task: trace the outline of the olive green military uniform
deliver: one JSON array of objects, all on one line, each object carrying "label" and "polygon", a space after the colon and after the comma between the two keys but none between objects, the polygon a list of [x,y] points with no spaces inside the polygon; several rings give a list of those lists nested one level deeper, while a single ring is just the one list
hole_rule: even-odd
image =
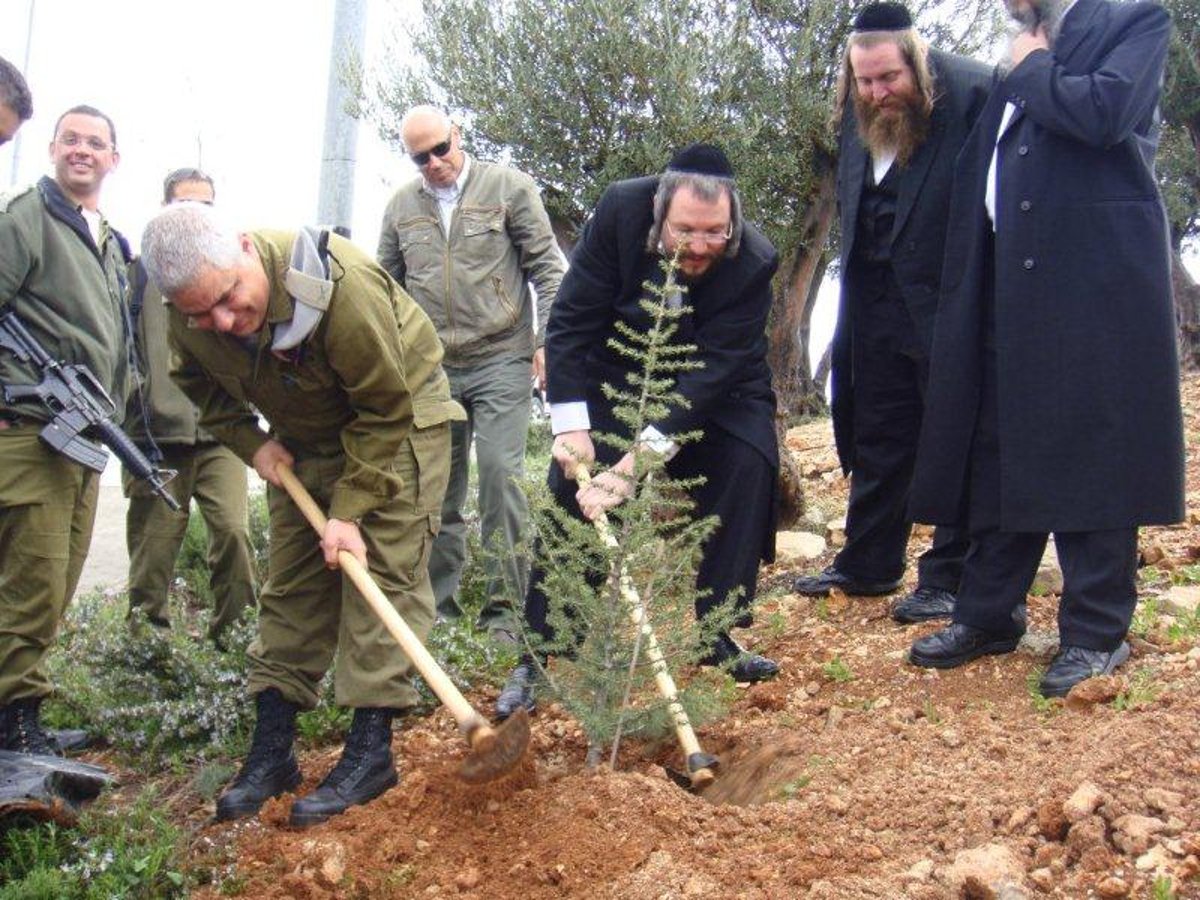
[{"label": "olive green military uniform", "polygon": [[[15,700],[46,696],[52,688],[40,665],[78,582],[91,537],[98,491],[98,475],[51,450],[38,436],[49,415],[36,401],[7,404],[0,398],[0,417],[10,426],[0,431],[0,706]],[[37,186],[0,200],[0,305],[13,308],[31,333],[57,360],[87,366],[117,404],[116,419],[120,421],[127,384],[127,347],[123,317],[126,253],[121,237],[102,221],[98,246],[79,212],[51,178],[43,178]],[[0,349],[0,385],[29,384],[40,380],[29,366]]]},{"label": "olive green military uniform", "polygon": [[249,536],[246,465],[198,426],[199,411],[170,378],[170,351],[167,339],[168,314],[161,295],[147,278],[139,260],[130,267],[131,301],[141,374],[141,390],[130,395],[124,428],[148,455],[156,445],[163,457],[161,465],[178,473],[167,487],[182,508],[172,511],[146,483],[123,471],[123,486],[129,501],[125,531],[130,560],[129,597],[131,608],[141,608],[153,624],[168,625],[168,590],[187,527],[190,501],[194,496],[207,528],[207,554],[214,605],[208,636],[215,640],[254,602],[255,584],[253,554]]},{"label": "olive green military uniform", "polygon": [[[297,477],[332,518],[360,521],[371,575],[419,637],[424,638],[433,622],[433,599],[427,571],[428,553],[440,523],[439,512],[448,477],[449,422],[464,415],[451,399],[441,363],[442,349],[429,319],[387,274],[352,244],[332,234],[329,240],[330,276],[335,285],[327,311],[313,333],[296,350],[281,355],[271,351],[271,326],[292,318],[292,303],[283,286],[295,233],[259,232],[250,235],[272,285],[264,329],[247,339],[187,328],[185,318],[172,308],[170,336],[178,355],[173,376],[201,411],[201,424],[247,463],[266,440],[251,404],[270,422],[271,434],[295,455]],[[337,703],[354,707],[405,707],[416,703],[409,662],[349,580],[326,568],[317,535],[283,490],[269,487],[270,547],[267,581],[261,593],[259,634],[251,648],[250,693],[276,687],[287,700],[312,708],[320,680],[338,651],[335,691]]]}]

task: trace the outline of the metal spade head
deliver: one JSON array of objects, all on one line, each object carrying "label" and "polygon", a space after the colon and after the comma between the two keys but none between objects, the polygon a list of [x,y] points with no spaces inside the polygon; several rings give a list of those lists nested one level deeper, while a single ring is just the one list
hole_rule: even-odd
[{"label": "metal spade head", "polygon": [[470,734],[471,751],[463,761],[458,774],[468,784],[482,784],[493,781],[507,774],[516,768],[526,753],[530,740],[530,730],[528,716],[524,708],[520,708],[495,729],[486,725],[478,727]]}]

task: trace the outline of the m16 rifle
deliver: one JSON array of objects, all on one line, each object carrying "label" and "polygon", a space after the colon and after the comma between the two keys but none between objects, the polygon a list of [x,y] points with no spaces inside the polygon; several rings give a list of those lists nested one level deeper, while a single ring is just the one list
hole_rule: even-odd
[{"label": "m16 rifle", "polygon": [[[117,408],[93,373],[84,365],[66,365],[54,359],[30,333],[11,308],[0,312],[0,346],[15,354],[20,361],[30,363],[42,379],[36,384],[2,385],[5,403],[13,403],[36,397],[52,416],[39,436],[56,451],[81,465],[98,472],[104,471],[108,455],[101,445],[107,446],[136,477],[147,482],[158,496],[173,510],[180,510],[180,505],[165,487],[177,472],[159,468],[147,458],[130,437],[110,420]],[[90,440],[85,434],[94,435],[100,443]]]}]

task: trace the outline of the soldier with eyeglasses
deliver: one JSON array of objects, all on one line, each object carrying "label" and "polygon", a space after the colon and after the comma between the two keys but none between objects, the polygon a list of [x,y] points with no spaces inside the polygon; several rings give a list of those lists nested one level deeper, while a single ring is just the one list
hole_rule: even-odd
[{"label": "soldier with eyeglasses", "polygon": [[440,109],[421,105],[408,111],[401,123],[402,143],[420,174],[398,189],[385,211],[378,251],[379,263],[407,290],[433,321],[445,350],[445,364],[453,396],[467,411],[467,421],[454,423],[450,480],[429,568],[440,617],[459,617],[457,595],[466,555],[466,504],[471,443],[474,438],[479,484],[478,504],[487,578],[485,603],[477,623],[500,642],[516,644],[514,603],[525,594],[528,564],[518,551],[528,523],[528,508],[520,487],[531,408],[531,376],[545,388],[544,328],[566,266],[535,184],[529,176],[512,168],[475,159],[463,151],[459,130]]},{"label": "soldier with eyeglasses", "polygon": [[[705,480],[692,491],[698,518],[716,514],[721,523],[705,545],[697,577],[699,618],[740,590],[738,625],[749,625],[759,563],[773,559],[778,452],[774,424],[776,402],[766,358],[766,324],[778,255],[764,235],[744,219],[733,170],[721,148],[695,143],[675,153],[664,174],[616,182],[604,192],[577,245],[547,326],[548,392],[554,442],[548,484],[561,508],[590,520],[623,502],[633,492],[634,452],[622,455],[607,443],[593,443],[592,432],[628,436],[629,428],[617,420],[602,385],[622,386],[639,363],[608,346],[620,323],[639,332],[650,328],[649,314],[642,308],[646,282],[663,284],[662,258],[677,258],[689,311],[679,319],[678,341],[696,346],[691,358],[702,366],[679,374],[674,389],[688,400],[639,435],[638,451],[664,453],[672,478]],[[776,662],[742,649],[727,632],[718,634],[703,664],[728,666],[737,681],[761,681],[778,673]],[[511,674],[495,705],[499,719],[534,706],[534,659],[526,655]],[[529,627],[549,638],[542,573],[535,562],[524,607]],[[580,490],[574,481],[578,464],[601,468],[589,486]],[[672,436],[701,431],[701,439],[679,447]]]},{"label": "soldier with eyeglasses", "polygon": [[[102,183],[119,163],[114,123],[91,106],[75,106],[59,117],[48,151],[55,174],[9,196],[0,196],[0,306],[14,310],[33,336],[61,362],[86,366],[111,397],[121,402],[127,392],[128,346],[124,313],[128,244],[98,210]],[[38,708],[53,687],[41,665],[80,576],[90,540],[98,494],[98,474],[53,451],[39,436],[49,414],[37,401],[7,402],[0,398],[0,749],[40,754],[57,752],[58,746],[41,728]],[[0,352],[0,385],[37,383],[39,377],[13,354]]]}]

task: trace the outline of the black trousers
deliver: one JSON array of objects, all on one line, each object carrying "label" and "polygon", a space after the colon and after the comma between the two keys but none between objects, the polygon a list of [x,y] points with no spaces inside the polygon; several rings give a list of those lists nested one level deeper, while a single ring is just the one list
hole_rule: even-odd
[{"label": "black trousers", "polygon": [[[692,492],[696,517],[716,515],[721,522],[705,544],[697,576],[697,587],[710,592],[697,602],[696,615],[701,618],[738,588],[743,590],[737,602],[739,611],[738,625],[749,625],[759,565],[773,545],[775,495],[777,480],[776,470],[756,448],[718,427],[709,424],[702,439],[684,446],[666,467],[672,478],[706,477],[707,481]],[[535,547],[535,556],[525,600],[525,617],[530,628],[548,639],[552,636],[547,623],[548,600],[542,589],[543,576],[540,547]],[[559,506],[582,520],[576,501],[577,483],[566,479],[557,463],[551,462],[547,482]],[[618,457],[613,449],[597,443],[598,461],[611,465]]]},{"label": "black trousers", "polygon": [[[994,297],[989,289],[985,302],[982,393],[970,460],[969,514],[970,550],[966,557],[953,620],[994,633],[1011,635],[1024,631],[1024,617],[1017,612],[1022,608],[1046,546],[1048,532],[1000,532],[1000,446],[998,428],[998,391],[994,319]],[[1136,605],[1137,528],[1053,533],[1065,584],[1058,612],[1060,644],[1104,651],[1114,650],[1125,637]],[[987,278],[984,283],[994,285],[994,279]]]},{"label": "black trousers", "polygon": [[[851,263],[846,275],[852,316],[854,440],[854,459],[846,524],[846,543],[834,561],[840,571],[869,581],[889,581],[899,578],[905,570],[905,553],[912,526],[908,505],[925,400],[929,363],[890,265]],[[965,530],[942,526],[935,530],[933,546],[921,556],[918,566],[918,586],[957,591],[967,544]]]}]

